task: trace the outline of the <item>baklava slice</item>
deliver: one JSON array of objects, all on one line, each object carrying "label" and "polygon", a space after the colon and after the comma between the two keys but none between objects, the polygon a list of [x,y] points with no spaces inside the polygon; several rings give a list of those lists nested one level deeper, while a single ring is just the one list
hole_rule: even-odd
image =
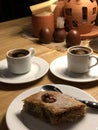
[{"label": "baklava slice", "polygon": [[58,92],[50,91],[43,91],[45,92],[40,91],[40,92],[34,94],[30,96],[25,99],[24,100],[23,111],[24,111],[30,114],[31,115],[32,115],[41,119],[52,124],[58,124],[62,122],[72,122],[79,119],[84,116],[86,111],[86,107],[85,104],[84,104],[79,101],[78,101],[75,99],[65,95]]}]

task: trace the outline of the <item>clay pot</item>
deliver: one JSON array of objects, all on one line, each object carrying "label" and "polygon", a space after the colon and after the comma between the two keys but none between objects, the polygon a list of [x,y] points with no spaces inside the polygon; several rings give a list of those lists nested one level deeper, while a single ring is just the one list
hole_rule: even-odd
[{"label": "clay pot", "polygon": [[66,0],[65,2],[64,15],[66,20],[65,21],[65,28],[70,30],[73,29],[77,29],[80,33],[81,34],[85,33],[89,33],[92,29],[95,23],[95,21],[97,14],[97,5],[96,0]]},{"label": "clay pot", "polygon": [[39,37],[39,33],[41,29],[41,28],[46,27],[50,29],[53,34],[54,30],[54,14],[49,12],[45,12],[43,13],[42,13],[38,15],[33,15],[32,13],[32,32],[34,37]]}]

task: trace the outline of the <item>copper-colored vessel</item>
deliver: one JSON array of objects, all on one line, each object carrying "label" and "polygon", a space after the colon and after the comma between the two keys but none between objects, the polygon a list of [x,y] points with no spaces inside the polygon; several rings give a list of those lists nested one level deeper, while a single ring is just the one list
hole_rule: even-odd
[{"label": "copper-colored vessel", "polygon": [[39,37],[39,34],[40,30],[44,27],[46,27],[50,29],[53,34],[54,30],[54,14],[49,12],[47,12],[37,15],[33,15],[32,13],[32,32],[34,37]]},{"label": "copper-colored vessel", "polygon": [[81,34],[89,33],[92,29],[95,23],[96,18],[97,14],[97,4],[96,0],[65,0],[64,17],[65,15],[65,26],[67,30],[73,29],[77,29],[80,33]]}]

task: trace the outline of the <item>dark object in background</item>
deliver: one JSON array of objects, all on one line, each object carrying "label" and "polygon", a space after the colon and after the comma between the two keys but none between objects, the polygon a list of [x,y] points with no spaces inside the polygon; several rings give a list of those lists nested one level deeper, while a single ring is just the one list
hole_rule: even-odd
[{"label": "dark object in background", "polygon": [[77,30],[73,29],[71,30],[70,30],[66,36],[66,46],[69,47],[77,45],[79,45],[81,41],[81,37],[79,32]]},{"label": "dark object in background", "polygon": [[60,28],[56,28],[53,36],[54,36],[54,42],[64,42],[64,41],[66,37],[66,33],[64,29]]},{"label": "dark object in background", "polygon": [[51,42],[53,38],[53,35],[50,29],[45,27],[41,29],[39,35],[39,42],[42,43],[46,44]]},{"label": "dark object in background", "polygon": [[94,52],[98,53],[98,37],[95,38],[90,40],[89,45],[93,50]]},{"label": "dark object in background", "polygon": [[32,5],[40,3],[45,1],[47,0],[0,0],[0,22],[1,22],[14,19],[23,17],[28,16],[32,15],[31,14],[31,10],[30,12],[29,6]]}]

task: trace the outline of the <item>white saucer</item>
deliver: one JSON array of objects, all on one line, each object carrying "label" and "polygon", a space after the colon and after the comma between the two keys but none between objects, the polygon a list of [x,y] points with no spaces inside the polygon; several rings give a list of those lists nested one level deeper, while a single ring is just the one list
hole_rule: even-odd
[{"label": "white saucer", "polygon": [[49,65],[44,59],[37,57],[34,56],[32,59],[32,66],[31,71],[25,74],[17,75],[18,74],[13,74],[10,72],[9,71],[7,68],[7,63],[6,59],[5,59],[1,61],[0,62],[0,82],[8,83],[13,84],[18,84],[25,83],[37,80],[38,79],[45,75],[48,71],[49,69]]},{"label": "white saucer", "polygon": [[[37,86],[39,87],[35,87],[24,92],[15,98],[9,106],[7,111],[6,114],[6,122],[9,129],[10,130],[98,130],[98,111],[89,110],[86,114],[84,118],[83,118],[77,122],[66,124],[65,123],[60,125],[51,125],[34,117],[30,115],[25,113],[21,113],[21,112],[23,105],[23,100],[27,97],[39,91],[41,91],[40,90],[42,86]],[[92,101],[96,101],[92,96],[80,89],[67,85],[53,84],[57,87],[65,94],[72,96],[76,98],[76,97],[80,99],[84,99]]]},{"label": "white saucer", "polygon": [[[54,60],[50,65],[50,71],[56,76],[61,79],[74,82],[89,82],[98,80],[98,65],[94,66],[96,67],[91,68],[89,72],[83,74],[73,73],[68,71],[67,66],[67,56],[64,56],[60,57]],[[92,61],[93,63],[93,60]]]}]

